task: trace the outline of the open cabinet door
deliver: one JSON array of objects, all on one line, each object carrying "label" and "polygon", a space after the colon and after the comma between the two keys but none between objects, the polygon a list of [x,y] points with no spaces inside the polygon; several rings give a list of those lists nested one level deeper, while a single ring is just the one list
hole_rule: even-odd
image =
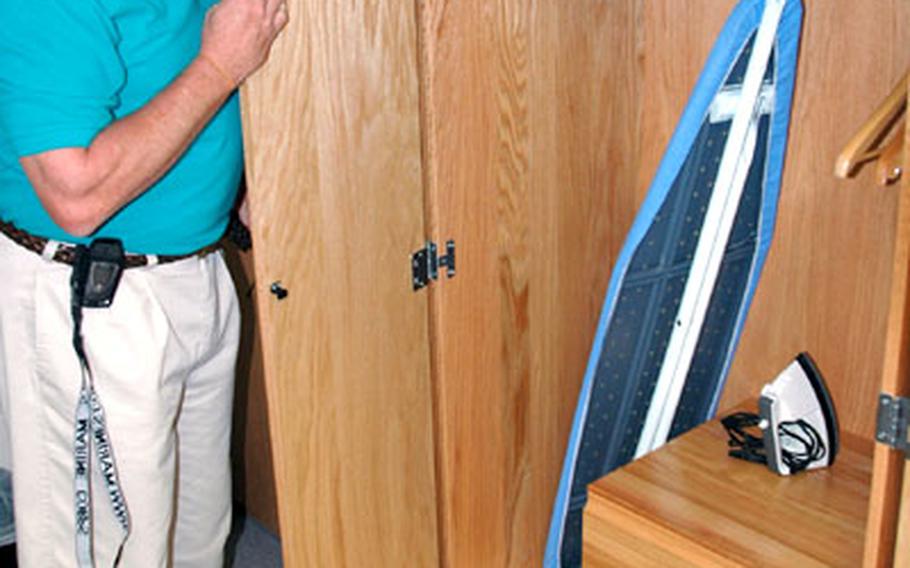
[{"label": "open cabinet door", "polygon": [[[908,519],[910,506],[906,502],[901,506],[901,498],[906,501],[910,492],[907,481],[910,471],[906,466],[907,457],[901,452],[882,444],[876,444],[873,459],[873,472],[864,556],[864,567],[910,566],[907,532],[910,528]],[[881,386],[881,392],[896,397],[910,397],[910,177],[905,167],[910,164],[910,127],[903,132],[896,134],[904,136],[903,178],[900,186],[894,189],[899,191],[890,303]],[[905,94],[910,88],[910,81],[905,80]]]},{"label": "open cabinet door", "polygon": [[341,2],[318,0],[289,0],[291,22],[274,47],[268,65],[242,89],[244,128],[255,257],[255,270],[284,560],[286,566],[434,566],[438,562],[426,296],[415,295],[411,288],[409,255],[424,238],[419,124],[415,11],[412,2]]},{"label": "open cabinet door", "polygon": [[[910,568],[910,468],[905,460],[903,464],[904,474],[901,495],[901,505],[896,527],[897,533],[897,539],[895,551],[895,568]],[[906,117],[910,115],[910,110],[905,109],[905,126],[903,151],[903,182],[902,191],[905,196],[910,190],[910,174],[907,170],[910,165],[910,121]],[[905,374],[903,388],[905,396],[910,396],[910,379]],[[910,101],[910,80],[908,80],[906,101]]]}]

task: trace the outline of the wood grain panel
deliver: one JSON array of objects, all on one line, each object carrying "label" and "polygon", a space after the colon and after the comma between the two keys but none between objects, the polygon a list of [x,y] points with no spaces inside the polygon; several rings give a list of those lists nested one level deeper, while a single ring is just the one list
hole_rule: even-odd
[{"label": "wood grain panel", "polygon": [[[589,501],[585,510],[586,566],[857,566],[862,559],[865,519],[871,471],[871,443],[851,434],[846,435],[836,467],[790,477],[778,477],[762,466],[726,457],[727,436],[717,420],[683,435],[657,451],[612,473],[589,487]],[[599,565],[596,558],[608,559]]]},{"label": "wood grain panel", "polygon": [[458,277],[440,283],[432,293],[441,508],[440,521],[447,566],[526,566],[540,564],[569,428],[615,250],[634,213],[635,144],[637,101],[634,78],[635,12],[633,2],[576,1],[428,0],[420,2],[425,171],[432,233],[439,241],[454,237],[458,248]]},{"label": "wood grain panel", "polygon": [[[588,567],[614,568],[623,566],[641,568],[647,567],[688,566],[697,566],[702,568],[733,567],[738,564],[673,532],[659,524],[632,517],[619,505],[608,500],[596,500],[584,518],[583,529],[583,566]],[[664,546],[654,546],[654,537],[659,534]]]},{"label": "wood grain panel", "polygon": [[[291,24],[275,46],[269,64],[243,91],[245,138],[252,210],[258,300],[261,310],[265,367],[285,564],[291,566],[432,566],[438,563],[426,300],[411,292],[408,255],[423,239],[415,11],[408,2],[325,2],[317,0],[291,0]],[[269,283],[279,281],[290,293],[283,301],[269,294]]]},{"label": "wood grain panel", "polygon": [[876,187],[870,167],[853,180],[836,180],[832,173],[837,154],[868,114],[889,91],[910,62],[910,2],[883,0],[866,3],[861,11],[851,2],[805,1],[805,16],[788,153],[786,160],[776,234],[731,373],[722,406],[759,392],[800,350],[808,350],[816,360],[831,389],[843,429],[872,437],[882,364],[895,233],[896,190]]},{"label": "wood grain panel", "polygon": [[683,2],[668,0],[654,1],[638,0],[638,28],[637,79],[639,83],[641,118],[636,141],[639,154],[636,194],[636,207],[642,202],[649,187],[718,34],[736,2],[732,0],[695,0]]}]

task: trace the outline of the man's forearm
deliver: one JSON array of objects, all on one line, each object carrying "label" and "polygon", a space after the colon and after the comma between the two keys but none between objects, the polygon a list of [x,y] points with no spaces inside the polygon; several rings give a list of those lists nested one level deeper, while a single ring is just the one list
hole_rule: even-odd
[{"label": "man's forearm", "polygon": [[21,158],[23,168],[48,214],[63,229],[72,235],[87,236],[166,173],[217,111],[234,88],[263,64],[276,37],[289,21],[286,0],[221,0],[208,10],[202,32],[200,54],[173,82],[140,110],[111,124],[98,135],[87,148],[63,148]]},{"label": "man's forearm", "polygon": [[89,235],[113,214],[147,189],[174,164],[224,102],[234,87],[213,62],[204,58],[197,58],[166,88],[139,110],[111,124],[100,133],[87,148],[66,148],[22,158],[21,163],[45,208],[58,225],[69,233],[79,236]]}]

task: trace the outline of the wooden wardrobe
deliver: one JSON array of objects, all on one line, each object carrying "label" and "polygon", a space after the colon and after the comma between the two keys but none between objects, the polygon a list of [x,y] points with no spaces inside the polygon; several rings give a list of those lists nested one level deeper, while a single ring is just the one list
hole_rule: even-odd
[{"label": "wooden wardrobe", "polygon": [[[262,432],[266,414],[256,371],[241,394],[244,494],[254,516],[271,517],[270,458],[274,458],[274,477],[284,558],[287,566],[540,566],[569,428],[612,265],[698,74],[734,0],[290,0],[291,23],[274,47],[268,65],[242,88],[248,183],[252,206],[255,268],[247,272],[259,311],[269,435]],[[910,4],[903,0],[806,0],[803,42],[776,236],[730,377],[725,406],[753,395],[801,350],[809,350],[827,376],[845,429],[871,437],[883,357],[895,228],[896,191],[877,189],[866,173],[851,181],[836,180],[830,171],[839,148],[910,63]],[[440,267],[438,280],[415,292],[411,258],[432,240],[441,258],[454,240],[455,276]]]}]

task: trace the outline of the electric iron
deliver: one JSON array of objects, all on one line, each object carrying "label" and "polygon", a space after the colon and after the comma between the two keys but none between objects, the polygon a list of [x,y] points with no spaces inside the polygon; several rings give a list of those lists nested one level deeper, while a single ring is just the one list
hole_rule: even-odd
[{"label": "electric iron", "polygon": [[[762,388],[759,400],[759,411],[758,415],[742,412],[726,417],[721,421],[730,436],[730,456],[766,465],[772,471],[784,477],[806,470],[830,466],[834,463],[839,447],[839,429],[834,405],[821,373],[807,353],[802,353],[773,380]],[[752,435],[747,429],[756,426],[761,432],[761,436]]]}]

